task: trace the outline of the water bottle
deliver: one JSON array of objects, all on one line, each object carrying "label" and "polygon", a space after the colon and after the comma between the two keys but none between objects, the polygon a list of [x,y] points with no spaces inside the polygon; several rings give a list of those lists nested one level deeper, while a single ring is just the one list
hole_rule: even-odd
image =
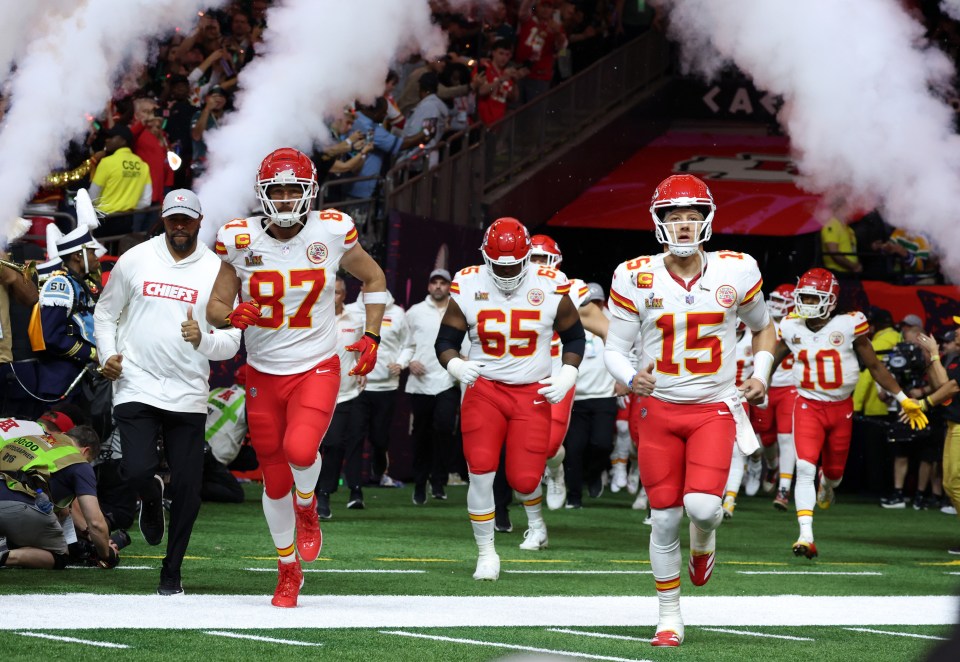
[{"label": "water bottle", "polygon": [[53,510],[53,504],[48,496],[42,489],[38,489],[36,498],[35,499],[35,505],[39,511],[45,514],[50,514]]}]

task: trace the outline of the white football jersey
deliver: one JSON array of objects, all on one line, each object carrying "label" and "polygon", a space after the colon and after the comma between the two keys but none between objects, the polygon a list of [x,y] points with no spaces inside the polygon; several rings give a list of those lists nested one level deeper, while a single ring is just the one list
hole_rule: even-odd
[{"label": "white football jersey", "polygon": [[815,332],[808,328],[804,320],[793,315],[787,317],[781,323],[782,338],[794,355],[793,374],[799,395],[813,400],[826,401],[841,401],[847,399],[854,390],[860,374],[858,358],[854,345],[856,338],[867,333],[869,325],[864,315],[860,311],[847,314],[837,315],[829,320],[825,326]]},{"label": "white football jersey", "polygon": [[[796,381],[793,374],[794,357],[792,353],[787,355],[777,367],[772,376],[770,386],[773,387],[796,387]],[[778,339],[782,339],[781,326],[782,321],[773,320],[776,329]]]},{"label": "white football jersey", "polygon": [[457,273],[449,291],[467,320],[470,343],[469,359],[485,365],[480,374],[485,378],[507,384],[530,384],[549,377],[551,373],[550,343],[554,332],[554,324],[561,298],[570,291],[570,285],[560,271],[532,263],[521,285],[509,295],[503,293],[493,281],[486,265],[468,267]]},{"label": "white football jersey", "polygon": [[654,397],[674,403],[698,403],[715,402],[736,396],[736,333],[738,311],[742,306],[763,305],[762,280],[756,261],[750,255],[729,251],[704,253],[706,264],[703,274],[685,285],[667,270],[664,261],[666,253],[638,258],[620,264],[614,274],[608,305],[613,317],[641,324],[642,353],[639,370],[653,363],[656,382]]},{"label": "white football jersey", "polygon": [[744,381],[752,376],[754,362],[752,344],[752,333],[748,327],[743,335],[737,342],[735,351],[736,361],[736,369],[735,386],[740,387]]},{"label": "white football jersey", "polygon": [[227,223],[218,230],[215,252],[235,268],[241,282],[241,301],[257,300],[261,307],[261,317],[257,325],[245,329],[244,336],[249,364],[260,372],[281,375],[302,373],[335,354],[337,348],[334,302],[335,278],[342,256],[356,244],[358,235],[351,217],[335,210],[310,212],[302,230],[289,241],[278,241],[264,230],[262,217],[239,219]]},{"label": "white football jersey", "polygon": [[46,435],[45,431],[37,422],[11,418],[6,419],[0,419],[0,441],[6,441],[26,436],[39,435]]},{"label": "white football jersey", "polygon": [[353,399],[361,393],[359,376],[352,376],[348,374],[356,365],[358,353],[346,350],[346,347],[358,341],[363,335],[364,331],[363,327],[364,319],[345,306],[342,314],[336,317],[336,328],[337,336],[336,351],[340,359],[340,386],[337,398],[337,403]]}]

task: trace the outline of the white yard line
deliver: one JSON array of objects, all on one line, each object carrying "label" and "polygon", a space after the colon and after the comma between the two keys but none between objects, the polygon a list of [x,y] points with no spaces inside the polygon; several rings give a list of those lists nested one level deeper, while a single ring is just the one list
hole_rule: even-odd
[{"label": "white yard line", "polygon": [[812,642],[816,640],[811,638],[755,632],[709,627],[702,627],[701,629],[708,631],[757,637],[779,639],[795,641],[807,641]]},{"label": "white yard line", "polygon": [[128,645],[97,641],[88,640],[36,632],[23,631],[19,631],[14,633],[23,636],[73,643],[88,645],[105,648],[126,649],[131,647]]},{"label": "white yard line", "polygon": [[[303,568],[302,573],[330,573],[353,574],[424,574],[428,571],[422,570],[381,569],[319,569]],[[255,572],[267,572],[276,573],[278,568],[254,568],[245,568],[246,571]]]},{"label": "white yard line", "polygon": [[913,633],[908,633],[888,631],[865,628],[859,628],[847,627],[846,630],[869,633],[890,635],[931,640],[937,640],[944,641],[949,638],[930,635],[926,635]]},{"label": "white yard line", "polygon": [[570,629],[566,628],[547,628],[547,631],[572,635],[596,638],[610,639],[630,641],[635,641],[649,643],[651,640],[651,636],[646,638],[623,635],[605,633],[601,633]]},{"label": "white yard line", "polygon": [[[114,570],[135,570],[139,571],[148,570],[156,570],[160,569],[159,566],[129,566],[119,565],[114,568]],[[102,570],[97,566],[71,566],[66,570]]]},{"label": "white yard line", "polygon": [[882,576],[883,572],[877,572],[863,571],[859,572],[853,571],[736,571],[737,574],[750,575],[818,575],[841,576]]},{"label": "white yard line", "polygon": [[652,661],[633,658],[625,658],[590,654],[579,652],[558,650],[488,641],[440,636],[401,631],[380,631],[380,633],[454,643],[468,644],[547,654],[557,655],[584,659],[603,660],[617,662],[650,662]]},{"label": "white yard line", "polygon": [[[614,626],[654,627],[658,619],[658,601],[654,591],[634,596],[437,596],[411,595],[324,595],[326,579],[309,575],[296,609],[276,609],[270,604],[274,583],[265,575],[261,595],[206,595],[193,593],[188,575],[184,580],[186,593],[175,600],[155,595],[105,594],[85,593],[0,595],[0,614],[27,613],[97,613],[101,623],[109,623],[111,628],[250,631],[277,628],[364,628],[491,627],[496,626],[589,628]],[[690,626],[754,628],[776,626],[846,626],[875,627],[911,625],[953,625],[959,605],[955,596],[809,596],[787,595],[747,596],[711,596],[683,595],[684,622]],[[90,627],[84,619],[67,619],[52,630],[59,634]],[[499,588],[520,591],[528,588],[518,576],[502,575]],[[23,622],[0,618],[0,630],[23,630]]]},{"label": "white yard line", "polygon": [[259,641],[263,642],[312,647],[323,646],[323,643],[309,642],[273,638],[261,636],[220,631],[207,631],[203,633],[208,635]]},{"label": "white yard line", "polygon": [[548,574],[552,575],[556,574],[579,575],[652,575],[654,571],[624,571],[586,570],[503,570],[502,573],[513,574]]}]

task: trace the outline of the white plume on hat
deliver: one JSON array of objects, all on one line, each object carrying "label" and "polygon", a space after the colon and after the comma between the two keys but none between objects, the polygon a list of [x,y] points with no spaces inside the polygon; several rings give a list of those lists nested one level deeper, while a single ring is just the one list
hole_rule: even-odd
[{"label": "white plume on hat", "polygon": [[57,244],[62,238],[63,234],[55,223],[51,222],[46,227],[47,260],[53,260],[59,257],[59,254]]},{"label": "white plume on hat", "polygon": [[8,233],[6,239],[6,243],[9,244],[15,242],[28,232],[32,226],[32,222],[21,217],[18,217],[13,220],[12,224],[8,229]]},{"label": "white plume on hat", "polygon": [[[86,188],[81,188],[77,191],[75,203],[77,215],[78,227],[87,226],[90,231],[92,236],[93,230],[100,227],[100,221],[89,194]],[[109,251],[95,238],[92,239],[95,246],[95,255],[99,259]]]}]

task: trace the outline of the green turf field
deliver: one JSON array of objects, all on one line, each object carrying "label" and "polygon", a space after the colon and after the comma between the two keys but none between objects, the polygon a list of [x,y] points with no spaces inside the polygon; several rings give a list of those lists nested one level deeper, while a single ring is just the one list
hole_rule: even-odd
[{"label": "green turf field", "polygon": [[[320,560],[309,566],[298,610],[277,610],[268,604],[276,581],[274,552],[260,509],[260,485],[250,484],[244,506],[204,504],[183,569],[184,597],[162,598],[153,594],[163,547],[147,547],[135,531],[117,570],[71,569],[62,572],[0,571],[1,659],[279,659],[307,655],[312,659],[482,660],[536,653],[614,660],[787,660],[815,656],[819,660],[916,660],[946,635],[960,605],[951,597],[960,583],[960,559],[945,552],[960,541],[958,521],[937,511],[884,510],[872,502],[842,496],[830,511],[817,511],[814,525],[821,557],[813,561],[794,557],[789,549],[797,534],[795,516],[774,511],[768,498],[741,498],[734,518],[719,530],[717,565],[709,584],[695,589],[683,574],[686,639],[680,650],[655,649],[647,645],[656,621],[656,600],[648,559],[648,529],[626,493],[585,500],[584,509],[547,512],[550,548],[536,553],[518,550],[525,522],[520,506],[511,507],[515,531],[496,535],[503,568],[499,582],[474,582],[475,549],[465,510],[466,487],[448,488],[449,500],[413,506],[410,489],[366,489],[367,510],[346,511],[344,491],[333,497],[334,520],[322,523],[325,542]],[[57,627],[48,625],[38,614],[56,612]]]}]

